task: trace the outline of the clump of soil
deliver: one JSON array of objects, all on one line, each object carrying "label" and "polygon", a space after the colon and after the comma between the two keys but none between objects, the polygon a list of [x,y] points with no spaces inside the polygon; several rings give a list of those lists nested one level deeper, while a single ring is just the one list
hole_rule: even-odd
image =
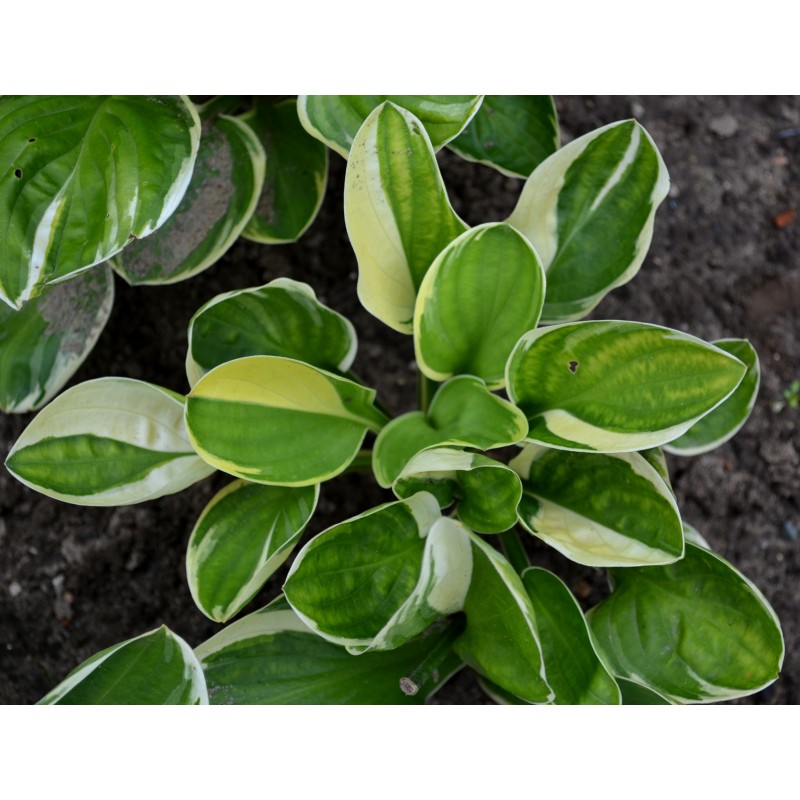
[{"label": "clump of soil", "polygon": [[[800,375],[800,222],[790,213],[800,208],[800,100],[796,97],[595,97],[556,98],[564,141],[607,123],[635,115],[660,147],[672,178],[670,196],[658,211],[652,247],[637,278],[605,298],[592,317],[637,320],[674,327],[708,340],[730,337],[748,338],[759,353],[762,371],[761,395],[750,419],[734,439],[705,456],[668,459],[683,517],[762,590],[781,620],[788,649],[780,681],[741,703],[797,703],[798,697],[800,582],[798,578],[800,511],[800,412],[783,394]],[[30,491],[1,470],[0,475],[0,673],[0,703],[34,703],[84,659],[101,649],[164,623],[195,646],[219,629],[193,606],[184,575],[184,553],[190,531],[204,505],[229,479],[218,474],[179,494],[131,507],[99,509],[63,505]],[[222,261],[195,279],[172,286],[129,288],[118,280],[116,303],[106,330],[71,384],[106,375],[133,377],[187,392],[184,368],[187,323],[196,309],[217,294],[286,276],[312,284],[321,301],[351,318],[359,334],[360,348],[354,368],[395,414],[411,410],[416,403],[412,339],[387,329],[359,307],[355,293],[356,266],[341,217],[344,160],[333,154],[328,192],[318,219],[298,244],[268,247],[239,240]],[[522,183],[443,151],[439,161],[456,211],[471,225],[505,218],[515,205]],[[391,497],[367,476],[348,475],[323,484],[320,504],[304,538]],[[532,563],[550,568],[567,581],[585,608],[595,604],[606,592],[603,573],[575,565],[531,537],[527,541]],[[465,669],[437,695],[436,702],[465,703],[487,702],[471,675]],[[0,416],[0,453],[4,457],[33,415]],[[273,578],[252,604],[255,609],[279,592],[284,573]]]}]

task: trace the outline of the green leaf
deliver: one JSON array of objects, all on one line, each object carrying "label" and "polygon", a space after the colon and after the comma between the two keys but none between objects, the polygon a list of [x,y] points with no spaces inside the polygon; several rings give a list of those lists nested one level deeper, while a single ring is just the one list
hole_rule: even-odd
[{"label": "green leaf", "polygon": [[469,528],[480,533],[497,533],[510,529],[517,521],[517,508],[522,492],[522,486],[518,475],[503,464],[481,455],[453,448],[440,447],[422,451],[411,459],[393,484],[393,492],[400,498],[407,498],[419,491],[427,491],[434,495],[443,509],[457,500],[457,517]]},{"label": "green leaf", "polygon": [[179,206],[157,233],[145,240],[134,242],[113,260],[114,269],[130,284],[171,284],[194,276],[217,262],[235,242],[254,212],[263,185],[265,172],[265,153],[255,133],[244,123],[233,117],[219,116],[204,124],[200,146],[191,180]]},{"label": "green leaf", "polygon": [[313,633],[299,618],[281,595],[266,607],[234,623],[196,649],[205,674],[211,704],[422,704],[463,664],[452,652],[451,645],[455,620],[433,625],[419,636],[391,651],[373,651],[357,656]]},{"label": "green leaf", "polygon": [[592,630],[615,673],[648,686],[673,701],[691,703],[724,700],[753,694],[776,680],[783,660],[784,646],[779,622],[770,606],[754,585],[722,558],[687,541],[685,558],[666,566],[611,570],[613,593],[590,612],[589,619]]},{"label": "green leaf", "polygon": [[570,591],[556,575],[544,569],[531,567],[522,573],[522,581],[535,611],[537,626],[548,682],[555,693],[555,704],[621,704],[620,690],[595,649],[582,611]]},{"label": "green leaf", "polygon": [[289,572],[284,588],[287,599],[303,621],[319,635],[356,653],[372,650],[390,650],[411,639],[440,617],[460,610],[469,584],[472,560],[467,531],[455,521],[441,517],[438,504],[431,495],[422,492],[406,500],[386,504],[326,530],[313,539],[300,551]]},{"label": "green leaf", "polygon": [[298,486],[318,483],[342,472],[355,457],[368,430],[379,430],[385,418],[372,406],[375,391],[297,361],[273,356],[252,356],[224,363],[210,371],[193,388],[186,401],[186,424],[193,447],[204,460],[216,468],[240,478],[259,483]]},{"label": "green leaf", "polygon": [[527,178],[540,163],[555,152],[559,144],[559,132],[555,105],[551,96],[502,96],[486,95],[478,111],[462,133],[447,146],[463,158],[490,166],[509,176]]},{"label": "green leaf", "polygon": [[569,452],[529,444],[510,465],[522,478],[523,496],[519,506],[519,520],[526,529],[574,561],[593,567],[634,566],[670,563],[682,557],[684,544],[680,514],[673,495],[655,469],[638,453],[605,454]]},{"label": "green leaf", "polygon": [[430,379],[441,382],[457,374],[473,375],[482,378],[492,390],[504,386],[505,365],[514,346],[522,335],[537,326],[544,300],[545,278],[538,256],[525,238],[505,223],[489,223],[467,231],[452,242],[436,257],[420,286],[414,314],[415,351],[419,368]]},{"label": "green leaf", "polygon": [[120,96],[7,96],[0,99],[0,163],[5,167],[0,179],[0,299],[19,308],[23,302],[37,295],[44,285],[60,281],[113,256],[133,238],[145,238],[161,226],[177,207],[189,182],[198,148],[201,127],[195,108],[186,97]]},{"label": "green leaf", "polygon": [[267,153],[266,176],[256,209],[243,232],[244,237],[261,243],[272,244],[293,242],[300,238],[316,217],[323,200],[328,176],[328,150],[324,145],[305,133],[298,118],[296,99],[290,98],[273,104],[255,97],[253,109],[240,117],[255,133]]},{"label": "green leaf", "polygon": [[43,406],[65,385],[92,350],[110,315],[114,296],[113,274],[107,266],[86,272],[67,282],[50,287],[39,296],[25,303],[20,311],[14,311],[0,302],[0,409],[10,413],[30,412]]},{"label": "green leaf", "polygon": [[566,145],[540,164],[528,179],[515,209],[507,221],[529,239],[541,258],[547,274],[547,294],[542,317],[545,322],[571,321],[583,317],[612,289],[629,281],[638,271],[646,255],[652,236],[655,211],[669,190],[669,177],[661,155],[647,132],[633,119],[600,128]]},{"label": "green leaf", "polygon": [[735,339],[725,339],[712,342],[715,346],[734,356],[746,365],[747,371],[744,378],[735,391],[719,406],[692,426],[685,434],[664,446],[666,450],[677,455],[688,456],[698,455],[714,449],[733,437],[747,420],[755,404],[760,383],[760,366],[756,351],[747,340]]},{"label": "green leaf", "polygon": [[344,157],[348,157],[358,130],[373,110],[386,101],[390,101],[414,114],[423,124],[433,144],[437,149],[458,135],[463,130],[480,106],[482,95],[466,96],[376,95],[300,95],[298,102],[298,113],[302,126],[312,135]]},{"label": "green leaf", "polygon": [[417,291],[429,267],[443,248],[466,230],[467,226],[454,212],[448,200],[431,142],[421,122],[413,114],[391,103],[385,103],[372,112],[356,136],[345,174],[344,208],[347,231],[358,262],[359,274],[357,290],[360,301],[368,311],[394,329],[406,333],[411,333]]},{"label": "green leaf", "polygon": [[480,379],[470,376],[458,376],[443,384],[434,396],[427,415],[422,412],[410,412],[391,421],[378,435],[373,451],[373,468],[377,481],[385,488],[390,488],[408,462],[416,453],[431,447],[451,445],[486,450],[519,442],[526,435],[527,427],[523,414],[511,404],[491,393]]},{"label": "green leaf", "polygon": [[261,287],[234,291],[219,295],[200,308],[194,315],[189,324],[186,366],[187,375],[192,386],[207,372],[223,363],[247,356],[270,355],[295,359],[325,370],[344,372],[350,369],[357,349],[356,331],[346,318],[319,302],[312,288],[306,284],[286,278],[278,278]]},{"label": "green leaf", "polygon": [[188,439],[183,420],[183,398],[158,386],[126,378],[102,378],[80,384],[61,394],[35,417],[11,449],[6,464],[10,472],[25,485],[50,497],[79,505],[110,506],[138,503],[179,491],[208,476],[213,470],[197,456]]},{"label": "green leaf", "polygon": [[186,568],[189,587],[196,604],[205,615],[217,622],[224,622],[237,614],[255,595],[269,578],[289,557],[314,511],[319,497],[319,486],[295,487],[264,486],[237,480],[221,490],[204,509],[190,536],[186,557]]},{"label": "green leaf", "polygon": [[493,548],[474,534],[470,533],[473,555],[472,577],[463,609],[467,617],[467,628],[454,645],[454,650],[467,664],[501,688],[530,703],[549,703],[555,698],[546,680],[533,607],[520,579],[508,562]]},{"label": "green leaf", "polygon": [[604,452],[641,450],[661,445],[678,437],[735,391],[746,371],[745,365],[725,351],[682,332],[643,323],[612,321],[592,321],[551,326],[531,331],[520,339],[507,364],[508,396],[523,410],[530,424],[529,440],[553,447]]},{"label": "green leaf", "polygon": [[623,705],[671,705],[674,703],[654,690],[639,683],[622,678],[616,676],[616,680],[622,695],[622,701]]},{"label": "green leaf", "polygon": [[41,700],[38,704],[87,705],[187,705],[208,704],[208,694],[200,663],[187,643],[168,629],[163,627],[113,646],[94,655],[78,667]]}]

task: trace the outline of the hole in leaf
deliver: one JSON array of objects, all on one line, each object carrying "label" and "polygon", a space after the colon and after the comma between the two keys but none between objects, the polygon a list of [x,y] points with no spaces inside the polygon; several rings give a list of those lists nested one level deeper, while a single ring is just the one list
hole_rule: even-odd
[{"label": "hole in leaf", "polygon": [[32,143],[36,141],[36,137],[32,137],[28,139],[29,144],[30,143]]},{"label": "hole in leaf", "polygon": [[568,367],[570,371],[574,374],[576,373],[580,364],[578,361],[573,360],[568,362]]},{"label": "hole in leaf", "polygon": [[14,173],[15,177],[19,179],[22,178],[23,174],[22,170],[18,168],[14,170]]}]

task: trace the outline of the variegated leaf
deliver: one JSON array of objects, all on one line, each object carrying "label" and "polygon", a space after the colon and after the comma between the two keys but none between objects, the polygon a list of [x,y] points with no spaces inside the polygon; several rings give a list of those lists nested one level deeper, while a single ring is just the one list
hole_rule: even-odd
[{"label": "variegated leaf", "polygon": [[531,567],[523,572],[521,578],[535,611],[537,626],[548,682],[555,693],[555,704],[608,704],[617,705],[621,703],[620,689],[595,649],[583,613],[571,592],[557,576],[544,569]]},{"label": "variegated leaf", "polygon": [[617,676],[615,679],[621,691],[623,705],[671,705],[675,702],[668,699],[661,694],[652,689],[634,681],[623,678]]},{"label": "variegated leaf", "polygon": [[155,385],[124,378],[102,378],[77,385],[60,395],[36,416],[11,449],[6,464],[10,472],[25,485],[50,497],[79,505],[110,506],[138,503],[182,490],[213,472],[213,468],[197,456],[188,439],[183,420],[184,402],[182,397]]},{"label": "variegated leaf", "polygon": [[434,495],[443,509],[457,501],[457,517],[470,529],[480,533],[497,533],[510,529],[517,521],[517,508],[522,492],[522,485],[516,473],[503,464],[479,454],[454,448],[440,447],[422,451],[410,460],[393,484],[393,492],[400,498],[407,498],[420,491],[427,491]]},{"label": "variegated leaf", "polygon": [[267,154],[266,175],[257,206],[243,233],[244,237],[261,243],[272,244],[293,242],[300,238],[316,217],[323,200],[328,177],[328,149],[322,144],[305,133],[298,118],[296,99],[292,98],[273,103],[254,97],[253,109],[240,117],[257,135]]},{"label": "variegated leaf", "polygon": [[473,555],[472,577],[464,604],[467,621],[466,631],[455,641],[454,649],[468,665],[503,689],[530,703],[550,703],[555,695],[546,680],[534,609],[519,577],[508,562],[492,547],[474,534],[470,533]]},{"label": "variegated leaf", "polygon": [[237,480],[221,490],[204,509],[190,536],[186,557],[186,569],[190,591],[199,609],[213,621],[224,622],[237,614],[255,595],[269,578],[289,557],[314,511],[319,497],[319,485],[300,487],[265,486]]},{"label": "variegated leaf", "polygon": [[204,123],[200,146],[191,180],[179,206],[156,234],[142,241],[135,242],[114,258],[112,263],[116,271],[130,284],[170,284],[190,278],[216,263],[234,243],[253,214],[263,186],[265,171],[265,152],[253,130],[238,119],[221,115]]},{"label": "variegated leaf", "polygon": [[163,627],[113,646],[94,655],[70,673],[67,677],[38,703],[45,705],[188,705],[208,704],[208,693],[200,663],[187,643],[167,628]]},{"label": "variegated leaf", "polygon": [[664,446],[667,451],[676,455],[689,456],[698,455],[714,449],[732,438],[746,422],[755,404],[760,383],[760,366],[756,351],[747,340],[735,339],[724,339],[712,342],[715,346],[734,356],[746,365],[747,373],[735,391],[718,407],[698,421],[683,435]]},{"label": "variegated leaf", "polygon": [[408,499],[384,505],[327,529],[310,541],[295,558],[284,585],[286,597],[301,619],[319,635],[356,653],[393,649],[410,640],[438,618],[461,609],[470,579],[472,558],[467,532],[459,523],[441,516],[436,499],[425,491]]},{"label": "variegated leaf", "polygon": [[721,701],[751,694],[776,681],[783,660],[784,644],[779,621],[771,607],[755,586],[722,558],[687,541],[685,558],[666,566],[611,570],[612,594],[589,613],[591,627],[614,673],[652,688],[672,701],[691,703]]},{"label": "variegated leaf", "polygon": [[451,650],[454,619],[430,627],[419,636],[391,651],[374,651],[356,656],[312,632],[293,611],[284,597],[280,596],[266,607],[232,624],[195,649],[205,674],[211,704],[422,704],[463,664]]},{"label": "variegated leaf", "polygon": [[746,366],[727,352],[679,331],[642,323],[614,321],[592,321],[557,325],[533,330],[520,339],[507,364],[507,385],[510,398],[523,410],[530,424],[529,440],[551,447],[602,452],[640,451],[676,439],[734,392],[746,372]]},{"label": "variegated leaf", "polygon": [[435,259],[420,286],[414,313],[414,334],[416,358],[419,369],[432,380],[441,382],[457,374],[474,375],[484,380],[490,389],[500,388],[504,385],[506,361],[519,338],[538,324],[544,299],[545,277],[538,256],[525,238],[505,223],[489,223],[469,230],[450,243]]},{"label": "variegated leaf", "polygon": [[551,96],[504,96],[486,95],[478,111],[463,132],[447,146],[465,159],[488,165],[509,176],[527,178],[538,165],[557,150],[559,143],[559,132],[555,105]]},{"label": "variegated leaf", "polygon": [[379,431],[386,418],[372,406],[375,391],[295,360],[272,356],[251,356],[224,363],[210,371],[193,388],[186,401],[186,424],[193,447],[203,459],[216,468],[240,478],[259,483],[298,486],[318,483],[342,472],[355,457],[368,430]]},{"label": "variegated leaf", "polygon": [[673,495],[655,469],[639,453],[621,453],[607,454],[570,452],[528,444],[523,452],[509,464],[523,479],[523,495],[519,505],[519,520],[526,529],[574,561],[596,567],[666,564],[679,559],[684,552],[681,518]]},{"label": "variegated leaf", "polygon": [[669,190],[669,177],[661,155],[645,129],[632,119],[605,126],[579,138],[557,151],[537,167],[528,179],[515,209],[507,221],[529,239],[541,258],[547,274],[547,294],[542,317],[546,323],[569,321],[583,317],[612,289],[629,281],[639,271],[652,239],[655,211]]},{"label": "variegated leaf", "polygon": [[0,181],[0,299],[16,307],[39,293],[45,284],[56,283],[113,256],[129,242],[150,235],[167,220],[179,204],[192,173],[200,137],[199,115],[187,97],[120,96],[7,96],[0,99],[0,164],[4,165]]},{"label": "variegated leaf", "polygon": [[386,488],[391,486],[408,462],[416,453],[431,447],[452,445],[486,450],[517,443],[527,434],[527,425],[523,414],[511,404],[488,391],[482,380],[471,376],[458,376],[443,384],[434,396],[427,415],[422,412],[411,412],[394,419],[378,434],[373,451],[373,470],[380,485]]},{"label": "variegated leaf", "polygon": [[295,359],[325,370],[346,372],[352,364],[357,348],[356,332],[349,320],[319,302],[312,288],[304,283],[285,278],[279,278],[262,287],[233,291],[213,298],[195,313],[189,324],[186,370],[190,385],[194,386],[201,377],[216,366],[245,356],[270,355]]},{"label": "variegated leaf", "polygon": [[434,146],[438,149],[460,134],[480,107],[482,95],[465,96],[377,95],[300,95],[298,102],[298,113],[302,126],[312,135],[344,157],[348,157],[358,130],[373,110],[387,100],[414,114],[423,124]]},{"label": "variegated leaf", "polygon": [[360,301],[368,311],[392,328],[405,333],[411,333],[417,291],[429,267],[443,248],[468,228],[454,212],[447,197],[430,139],[419,119],[404,109],[388,102],[375,109],[360,128],[354,141],[345,176],[344,208],[347,231],[358,262],[359,274],[357,290]]},{"label": "variegated leaf", "polygon": [[92,350],[110,315],[114,296],[113,272],[106,266],[89,271],[61,284],[50,287],[37,297],[24,304],[21,310],[15,312],[0,302],[0,410],[16,413],[30,412],[43,406],[65,385]]}]

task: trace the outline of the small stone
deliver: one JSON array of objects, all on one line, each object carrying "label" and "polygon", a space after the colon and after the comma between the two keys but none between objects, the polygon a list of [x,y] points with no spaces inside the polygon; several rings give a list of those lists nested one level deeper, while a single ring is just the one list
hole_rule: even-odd
[{"label": "small stone", "polygon": [[9,594],[13,599],[21,594],[23,590],[21,585],[17,581],[13,581],[9,586]]},{"label": "small stone", "polygon": [[669,198],[676,198],[680,196],[680,190],[676,183],[671,183],[668,194]]},{"label": "small stone", "polygon": [[729,114],[724,114],[714,118],[709,122],[708,126],[711,131],[721,138],[731,138],[738,130],[739,124],[735,117]]},{"label": "small stone", "polygon": [[788,209],[777,214],[773,218],[773,223],[777,229],[783,229],[793,222],[794,222],[797,216],[797,212],[793,209]]},{"label": "small stone", "polygon": [[800,537],[798,533],[798,527],[791,521],[785,521],[781,528],[781,536],[784,540],[792,542],[797,542]]},{"label": "small stone", "polygon": [[633,101],[630,108],[632,117],[637,118],[642,117],[645,113],[645,108],[642,104],[637,101]]}]

